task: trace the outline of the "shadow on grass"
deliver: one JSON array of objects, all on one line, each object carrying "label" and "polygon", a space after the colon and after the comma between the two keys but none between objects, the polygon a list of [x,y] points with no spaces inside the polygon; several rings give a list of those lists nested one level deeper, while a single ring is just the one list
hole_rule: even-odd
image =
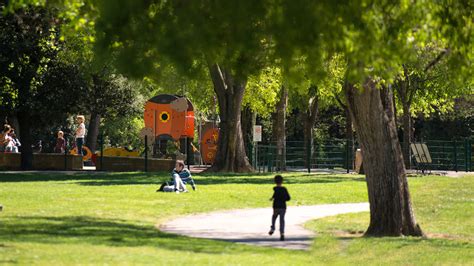
[{"label": "shadow on grass", "polygon": [[154,173],[133,172],[119,173],[88,172],[80,173],[49,172],[33,172],[31,173],[12,173],[0,174],[0,183],[5,182],[47,182],[51,181],[56,182],[65,182],[70,181],[82,184],[101,185],[121,185],[160,184],[169,177],[169,173],[164,172]]},{"label": "shadow on grass", "polygon": [[442,248],[467,248],[471,249],[474,248],[474,244],[467,239],[455,239],[437,238],[415,237],[380,237],[358,236],[337,236],[335,238],[341,241],[364,241],[371,245],[377,246],[383,244],[389,244],[393,246],[393,248],[401,248],[425,244],[433,247]]},{"label": "shadow on grass", "polygon": [[[149,184],[160,185],[162,182],[170,180],[170,174],[165,172],[157,173],[130,172],[128,173],[99,173],[95,172],[91,173],[54,173],[48,172],[46,173],[30,173],[0,174],[0,183],[5,182],[39,182],[54,181],[65,182],[70,181],[75,182],[81,185],[98,186],[127,185],[145,185]],[[194,174],[197,185],[204,185],[241,184],[255,184],[260,185],[273,184],[273,174],[259,174],[253,173],[247,174],[225,173],[215,173],[213,174]],[[348,182],[365,182],[363,177],[351,175],[313,174],[287,173],[283,174],[286,184],[310,184]]]},{"label": "shadow on grass", "polygon": [[[49,217],[18,217],[5,219],[0,226],[0,242],[15,242],[51,244],[76,244],[99,245],[126,247],[153,247],[175,251],[186,251],[215,254],[232,251],[245,252],[256,252],[254,248],[250,249],[228,242],[185,237],[161,232],[152,226],[148,226],[133,224],[128,221],[120,220],[109,220],[83,216]],[[261,251],[265,252],[262,248]]]},{"label": "shadow on grass", "polygon": [[[198,177],[197,182],[203,185],[235,184],[273,184],[273,175],[267,175],[269,174],[261,175],[244,175],[235,176],[231,175],[218,176],[214,175],[205,175]],[[285,184],[307,184],[330,183],[363,181],[366,182],[364,178],[355,176],[347,175],[339,175],[321,174],[317,175],[305,174],[298,174],[288,173],[283,175]]]}]

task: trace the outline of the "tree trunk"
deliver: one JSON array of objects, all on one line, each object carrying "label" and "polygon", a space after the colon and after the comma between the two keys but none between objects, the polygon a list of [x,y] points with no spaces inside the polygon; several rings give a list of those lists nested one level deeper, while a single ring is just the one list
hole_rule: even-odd
[{"label": "tree trunk", "polygon": [[412,124],[410,110],[410,105],[405,103],[403,105],[403,123],[403,143],[402,147],[403,155],[406,167],[409,169],[411,168],[410,151],[410,144],[411,144],[413,140],[412,136],[413,136]]},{"label": "tree trunk", "polygon": [[302,115],[303,119],[303,123],[304,127],[303,131],[304,135],[304,142],[303,140],[304,149],[305,167],[309,168],[310,166],[311,168],[311,155],[313,151],[313,138],[314,140],[313,126],[310,121],[307,114]]},{"label": "tree trunk", "polygon": [[218,100],[219,106],[219,114],[221,121],[219,135],[219,142],[215,162],[209,171],[228,172],[251,172],[253,170],[246,155],[241,126],[241,108],[246,82],[244,78],[237,79],[233,77],[229,71],[221,67],[217,64],[209,65],[210,74]]},{"label": "tree trunk", "polygon": [[302,116],[304,128],[303,133],[304,131],[304,148],[306,161],[305,166],[310,168],[311,164],[311,155],[313,150],[313,146],[314,132],[313,133],[314,126],[317,120],[319,99],[317,95],[308,100],[308,106],[306,111],[302,113]]},{"label": "tree trunk", "polygon": [[345,136],[347,140],[352,142],[354,136],[352,126],[352,120],[349,109],[346,106],[344,109],[346,118],[345,129]]},{"label": "tree trunk", "polygon": [[288,91],[285,86],[282,86],[280,92],[280,97],[276,105],[276,111],[272,114],[273,118],[273,130],[272,139],[276,142],[277,164],[277,170],[282,171],[286,170],[286,112],[288,100]]},{"label": "tree trunk", "polygon": [[393,106],[391,99],[391,89],[378,90],[373,80],[367,80],[362,92],[351,86],[346,87],[346,94],[348,105],[356,130],[362,150],[364,168],[366,175],[370,207],[370,224],[365,234],[367,236],[399,236],[403,235],[422,236],[423,232],[416,222],[412,209],[406,174],[400,144],[397,137],[394,119]]},{"label": "tree trunk", "polygon": [[410,109],[411,101],[414,91],[413,83],[406,65],[402,65],[403,69],[403,77],[398,78],[395,84],[399,99],[402,105],[403,111],[402,117],[403,135],[402,151],[405,164],[407,168],[411,168],[410,153],[410,146],[412,139],[412,130]]},{"label": "tree trunk", "polygon": [[86,145],[91,151],[93,153],[95,152],[96,148],[97,141],[99,133],[100,121],[101,117],[99,114],[93,113],[92,112],[91,116],[87,133]]},{"label": "tree trunk", "polygon": [[23,109],[23,110],[18,112],[18,119],[20,130],[20,140],[22,145],[21,148],[21,170],[31,170],[33,167],[33,151],[31,146],[33,142],[31,134],[31,119],[28,111]]},{"label": "tree trunk", "polygon": [[252,147],[253,143],[253,128],[256,123],[256,113],[252,111],[249,107],[244,107],[244,110],[242,111],[241,118],[243,137],[244,142],[244,146],[249,154],[252,152],[249,148]]}]

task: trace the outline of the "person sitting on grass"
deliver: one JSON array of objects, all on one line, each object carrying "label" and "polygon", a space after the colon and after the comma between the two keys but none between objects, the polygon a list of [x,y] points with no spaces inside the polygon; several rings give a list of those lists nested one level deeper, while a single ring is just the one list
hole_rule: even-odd
[{"label": "person sitting on grass", "polygon": [[185,168],[185,166],[184,161],[180,160],[177,160],[175,166],[175,167],[172,172],[172,178],[175,192],[178,193],[181,191],[184,192],[188,192],[185,185],[186,183],[190,183],[192,187],[193,190],[196,190],[196,185],[193,179],[189,170]]},{"label": "person sitting on grass", "polygon": [[280,240],[283,241],[285,240],[284,232],[285,224],[285,215],[287,206],[285,202],[290,200],[290,196],[286,188],[282,186],[283,181],[283,177],[281,175],[277,175],[273,178],[276,185],[273,189],[274,193],[270,200],[273,200],[273,212],[272,219],[271,228],[269,232],[269,236],[273,234],[275,230],[275,223],[278,216],[280,216],[279,222],[280,228]]}]

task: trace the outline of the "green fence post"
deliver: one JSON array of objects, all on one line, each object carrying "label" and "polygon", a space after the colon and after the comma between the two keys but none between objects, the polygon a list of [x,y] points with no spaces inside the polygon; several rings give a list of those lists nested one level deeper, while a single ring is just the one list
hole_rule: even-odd
[{"label": "green fence post", "polygon": [[311,171],[311,146],[312,148],[311,142],[312,141],[308,140],[306,149],[307,151],[307,170],[309,174]]},{"label": "green fence post", "polygon": [[146,173],[148,170],[148,144],[147,137],[146,135],[144,140],[145,146],[145,156],[144,169]]},{"label": "green fence post", "polygon": [[269,148],[268,159],[267,172],[272,172],[272,168],[273,164],[272,165],[273,159],[273,154],[274,154],[273,150],[271,146],[271,145],[270,143],[268,150]]},{"label": "green fence post", "polygon": [[103,134],[101,134],[100,139],[100,165],[101,165],[100,169],[102,172],[104,168],[103,163],[103,155],[104,145]]},{"label": "green fence post", "polygon": [[346,157],[345,155],[346,161],[346,170],[347,168],[346,172],[348,173],[350,172],[349,161],[349,139],[346,139]]},{"label": "green fence post", "polygon": [[[247,146],[247,153],[249,161],[252,165],[253,161],[254,155],[253,153],[254,149],[253,145],[254,146],[252,141],[250,141]],[[255,165],[254,166],[255,168]]]},{"label": "green fence post", "polygon": [[457,154],[457,147],[456,140],[453,141],[453,145],[454,161],[454,169],[457,173],[458,169]]},{"label": "green fence post", "polygon": [[469,156],[468,149],[468,145],[469,143],[467,137],[465,140],[465,171],[468,172],[469,170],[469,159],[468,154]]},{"label": "green fence post", "polygon": [[252,160],[255,169],[259,168],[258,167],[257,159],[258,153],[257,155],[258,149],[258,143],[254,143],[256,144],[254,145],[252,150],[253,156],[253,162]]},{"label": "green fence post", "polygon": [[472,171],[472,140],[470,139],[468,139],[468,155],[469,167],[469,171]]},{"label": "green fence post", "polygon": [[65,142],[64,145],[64,170],[67,170],[67,157],[68,149],[67,144],[67,140],[65,137],[64,142]]}]

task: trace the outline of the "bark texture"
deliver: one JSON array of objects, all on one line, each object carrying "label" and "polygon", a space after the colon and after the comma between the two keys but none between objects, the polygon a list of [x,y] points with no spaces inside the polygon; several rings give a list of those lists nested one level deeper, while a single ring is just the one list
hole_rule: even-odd
[{"label": "bark texture", "polygon": [[282,171],[286,170],[286,112],[288,101],[288,91],[286,87],[282,86],[279,93],[279,99],[276,105],[276,110],[273,114],[273,130],[272,139],[276,142],[277,164],[277,170]]},{"label": "bark texture", "polygon": [[31,118],[27,110],[23,109],[22,111],[19,111],[17,115],[20,129],[20,133],[19,137],[22,144],[21,149],[21,170],[31,170],[33,166],[33,150],[31,146],[33,143],[31,132]]},{"label": "bark texture", "polygon": [[401,149],[396,133],[391,88],[377,89],[375,83],[370,79],[364,84],[362,92],[350,85],[345,89],[349,108],[356,130],[363,156],[363,162],[366,175],[370,206],[370,224],[365,234],[369,236],[399,236],[403,235],[422,236],[423,232],[416,222],[412,207]]},{"label": "bark texture", "polygon": [[402,118],[403,134],[403,138],[402,149],[405,165],[407,168],[411,168],[410,153],[410,145],[413,140],[413,131],[411,115],[411,106],[417,87],[415,83],[411,78],[409,74],[406,66],[403,66],[404,74],[403,78],[398,78],[395,84],[396,91],[399,97],[403,110]]},{"label": "bark texture", "polygon": [[209,65],[210,74],[219,105],[219,115],[221,120],[220,124],[219,141],[215,162],[209,171],[226,172],[251,172],[253,169],[246,155],[241,125],[241,108],[246,82],[244,78],[237,79],[233,77],[231,73],[217,64]]},{"label": "bark texture", "polygon": [[[305,111],[301,113],[304,127],[303,131],[304,135],[304,146],[305,154],[309,160],[309,156],[312,152],[314,136],[314,132],[313,129],[318,117],[319,98],[318,98],[317,93],[315,96],[308,99],[308,105]],[[306,159],[306,168],[312,163],[307,160]]]},{"label": "bark texture", "polygon": [[93,113],[92,112],[91,116],[87,133],[86,145],[91,151],[93,154],[96,150],[97,140],[98,139],[100,122],[101,117],[99,114]]},{"label": "bark texture", "polygon": [[244,147],[246,148],[247,154],[251,154],[253,146],[253,129],[255,124],[256,126],[256,113],[252,111],[249,107],[244,107],[244,110],[242,111],[241,118],[242,128],[244,143]]}]

